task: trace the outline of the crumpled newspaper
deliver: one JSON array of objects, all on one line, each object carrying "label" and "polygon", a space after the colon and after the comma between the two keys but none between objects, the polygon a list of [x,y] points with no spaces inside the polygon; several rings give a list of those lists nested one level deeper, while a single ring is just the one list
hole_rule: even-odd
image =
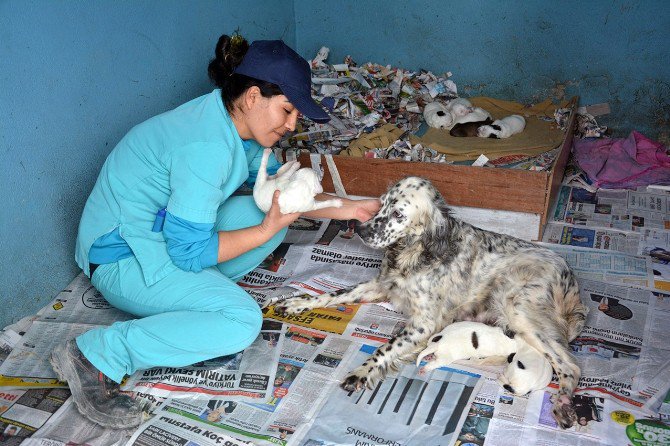
[{"label": "crumpled newspaper", "polygon": [[449,79],[451,73],[436,75],[429,71],[410,71],[388,65],[384,66],[371,62],[358,66],[351,56],[345,57],[343,63],[331,65],[325,62],[330,52],[327,47],[322,47],[310,63],[312,71],[312,96],[329,112],[331,119],[330,123],[320,124],[301,118],[296,127],[296,131],[286,136],[278,145],[284,149],[306,148],[313,152],[325,154],[336,154],[348,146],[349,142],[365,132],[369,132],[385,124],[391,123],[405,131],[415,132],[419,127],[423,119],[421,113],[425,104],[437,100],[447,101],[458,96],[456,83]]},{"label": "crumpled newspaper", "polygon": [[378,148],[367,150],[364,157],[368,158],[399,159],[406,161],[421,162],[447,163],[446,156],[428,147],[423,147],[421,143],[413,145],[408,141],[403,139],[399,139],[390,146],[386,148]]},{"label": "crumpled newspaper", "polygon": [[[587,138],[591,137],[598,138],[607,136],[608,127],[604,126],[600,126],[592,115],[587,113],[581,114],[577,113],[576,120],[575,136],[579,138]],[[558,108],[554,114],[555,119],[558,126],[561,130],[565,131],[567,125],[570,117],[570,109],[564,108]]]}]

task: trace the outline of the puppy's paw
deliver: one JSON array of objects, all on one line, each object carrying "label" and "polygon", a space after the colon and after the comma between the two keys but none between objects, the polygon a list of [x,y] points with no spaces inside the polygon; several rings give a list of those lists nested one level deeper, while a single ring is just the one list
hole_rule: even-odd
[{"label": "puppy's paw", "polygon": [[356,392],[366,388],[369,389],[373,389],[377,385],[379,378],[372,373],[368,373],[368,369],[366,366],[362,366],[351,372],[343,381],[340,386],[343,390]]},{"label": "puppy's paw", "polygon": [[566,429],[571,427],[576,423],[578,418],[570,397],[565,394],[559,394],[556,398],[552,409],[552,413],[554,418],[562,429]]}]

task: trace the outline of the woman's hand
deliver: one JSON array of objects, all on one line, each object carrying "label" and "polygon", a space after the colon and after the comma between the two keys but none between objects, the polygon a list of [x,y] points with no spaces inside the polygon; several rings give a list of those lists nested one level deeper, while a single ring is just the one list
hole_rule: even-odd
[{"label": "woman's hand", "polygon": [[[375,198],[369,199],[354,200],[350,199],[340,198],[343,204],[340,208],[330,207],[303,213],[304,216],[312,218],[324,218],[342,220],[351,220],[355,219],[364,222],[373,217],[379,210],[381,206],[380,200]],[[335,198],[334,196],[325,194],[319,194],[316,198],[320,201]]]},{"label": "woman's hand", "polygon": [[379,210],[381,206],[381,203],[379,199],[363,199],[361,200],[351,200],[349,205],[354,207],[354,216],[352,217],[362,222],[364,222],[372,218]]},{"label": "woman's hand", "polygon": [[280,193],[277,189],[273,195],[272,205],[260,226],[261,230],[273,235],[282,229],[288,226],[300,217],[300,213],[281,214],[281,213],[278,201]]}]

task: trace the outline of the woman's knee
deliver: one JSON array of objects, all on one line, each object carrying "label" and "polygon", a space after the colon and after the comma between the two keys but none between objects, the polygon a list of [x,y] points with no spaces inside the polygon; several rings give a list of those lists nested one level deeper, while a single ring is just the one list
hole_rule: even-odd
[{"label": "woman's knee", "polygon": [[238,350],[242,350],[250,345],[257,337],[261,329],[263,316],[260,307],[252,297],[244,292],[246,298],[240,300],[240,305],[236,305],[235,308],[226,309],[221,311],[232,326],[230,326],[234,331],[236,338],[241,345]]},{"label": "woman's knee", "polygon": [[267,242],[263,245],[267,250],[269,254],[275,250],[284,240],[288,231],[288,227],[284,227],[278,232]]}]

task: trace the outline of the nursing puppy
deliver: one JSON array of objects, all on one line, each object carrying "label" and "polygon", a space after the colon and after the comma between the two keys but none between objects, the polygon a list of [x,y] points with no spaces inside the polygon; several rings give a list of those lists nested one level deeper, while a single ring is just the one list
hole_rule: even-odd
[{"label": "nursing puppy", "polygon": [[428,371],[445,366],[462,359],[501,357],[506,358],[508,364],[498,381],[508,392],[519,395],[525,395],[531,391],[545,388],[552,379],[552,369],[550,364],[539,352],[529,345],[518,335],[505,334],[501,328],[490,326],[477,322],[464,321],[450,324],[430,339],[427,347],[418,356],[416,361],[417,367],[423,359],[427,361],[424,370]]},{"label": "nursing puppy", "polygon": [[476,136],[487,138],[496,138],[500,139],[504,138],[508,138],[515,134],[522,132],[525,127],[525,119],[519,115],[511,115],[509,116],[495,121],[490,125],[483,126],[478,129],[478,135]]},{"label": "nursing puppy", "polygon": [[489,119],[493,120],[489,112],[479,107],[472,107],[469,113],[455,118],[454,121],[454,125],[462,123],[475,122],[483,121]]},{"label": "nursing puppy", "polygon": [[486,120],[473,122],[461,123],[456,124],[450,131],[450,135],[456,137],[474,137],[478,136],[478,130],[480,126],[487,125],[493,123],[493,119],[487,118]]},{"label": "nursing puppy", "polygon": [[280,190],[279,201],[280,211],[284,214],[298,212],[304,212],[329,207],[342,207],[342,200],[334,199],[322,201],[316,201],[315,196],[323,191],[317,175],[311,168],[301,168],[298,161],[286,162],[274,176],[267,176],[267,165],[271,149],[265,149],[262,158],[253,192],[253,196],[257,206],[264,212],[268,212],[272,204],[274,190]]},{"label": "nursing puppy", "polygon": [[407,316],[408,322],[403,330],[347,376],[341,385],[347,391],[374,389],[390,370],[399,367],[403,361],[413,359],[426,345],[431,336],[455,321],[472,320],[498,326],[507,332],[513,332],[547,358],[557,375],[559,382],[558,397],[554,400],[553,414],[559,425],[567,429],[577,420],[571,398],[581,373],[568,345],[582,330],[589,309],[580,302],[578,283],[564,259],[552,251],[507,235],[482,230],[452,217],[444,199],[428,180],[411,176],[401,180],[381,196],[381,209],[374,217],[360,226],[359,235],[367,245],[385,250],[379,276],[352,289],[313,297],[303,296],[292,297],[278,304],[274,309],[278,314],[298,313],[322,307],[354,303],[389,301]]},{"label": "nursing puppy", "polygon": [[466,115],[472,112],[473,108],[472,103],[468,100],[464,98],[456,98],[447,103],[447,108],[451,113],[455,119]]}]

